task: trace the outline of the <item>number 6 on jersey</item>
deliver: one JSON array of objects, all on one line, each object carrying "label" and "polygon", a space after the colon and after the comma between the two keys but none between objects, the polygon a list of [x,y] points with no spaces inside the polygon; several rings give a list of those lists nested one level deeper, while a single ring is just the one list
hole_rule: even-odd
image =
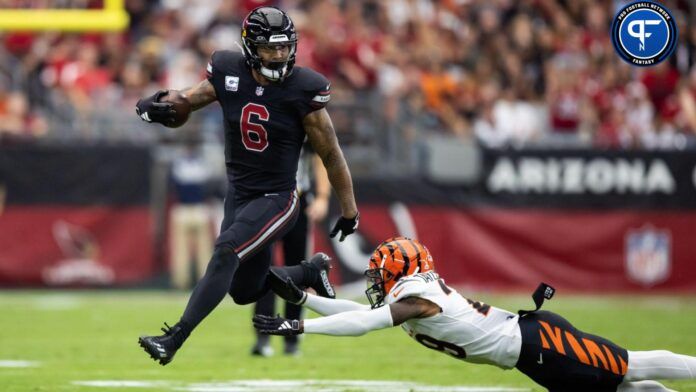
[{"label": "number 6 on jersey", "polygon": [[268,146],[267,132],[263,125],[256,122],[252,122],[252,115],[255,115],[259,121],[267,122],[269,119],[269,112],[265,106],[253,103],[249,103],[243,107],[240,120],[240,128],[243,144],[247,150],[261,152],[265,150]]}]

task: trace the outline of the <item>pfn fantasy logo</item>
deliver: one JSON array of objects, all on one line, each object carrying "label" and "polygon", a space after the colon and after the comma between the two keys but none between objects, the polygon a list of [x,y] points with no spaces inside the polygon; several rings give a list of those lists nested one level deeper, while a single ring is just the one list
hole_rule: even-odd
[{"label": "pfn fantasy logo", "polygon": [[657,3],[649,1],[640,1],[626,5],[619,10],[614,19],[611,30],[612,41],[617,52],[622,59],[635,66],[651,66],[662,62],[672,54],[676,46],[678,35],[677,23],[668,9]]}]

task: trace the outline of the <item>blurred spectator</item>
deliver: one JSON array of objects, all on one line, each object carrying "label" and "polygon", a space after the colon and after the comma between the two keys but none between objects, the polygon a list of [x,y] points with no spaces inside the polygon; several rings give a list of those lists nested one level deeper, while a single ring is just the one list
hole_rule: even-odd
[{"label": "blurred spectator", "polygon": [[15,91],[7,94],[4,97],[0,96],[0,139],[3,135],[24,138],[33,138],[40,137],[46,134],[48,127],[44,119],[36,112],[30,112],[27,97],[21,92]]},{"label": "blurred spectator", "polygon": [[[617,7],[626,1],[494,0],[231,0],[130,0],[126,2],[132,25],[123,33],[93,34],[46,33],[0,33],[0,84],[3,90],[23,92],[18,94],[4,93],[0,99],[0,114],[4,119],[0,132],[35,137],[144,140],[141,127],[129,118],[135,98],[165,86],[187,87],[202,79],[205,64],[214,50],[238,50],[240,22],[248,11],[260,5],[274,5],[288,10],[299,28],[298,64],[309,66],[331,78],[337,131],[345,144],[357,146],[347,153],[375,150],[380,163],[417,159],[417,145],[434,133],[477,139],[491,147],[533,144],[540,146],[598,146],[604,148],[677,148],[696,144],[696,81],[692,71],[696,57],[696,29],[692,1],[669,0],[664,3],[672,10],[681,32],[677,50],[670,60],[654,67],[639,70],[622,62],[614,52],[608,30]],[[207,112],[192,117],[192,127],[216,128],[210,124],[221,119]],[[101,1],[53,1],[53,6],[69,8],[100,6]],[[31,8],[45,7],[48,1],[7,1],[8,6]]]},{"label": "blurred spectator", "polygon": [[214,237],[210,210],[206,203],[211,171],[197,143],[192,141],[188,141],[182,152],[173,160],[171,177],[175,196],[175,200],[170,211],[170,266],[172,285],[179,289],[189,288],[192,282],[191,270],[195,269],[196,279],[202,278],[212,253]]}]

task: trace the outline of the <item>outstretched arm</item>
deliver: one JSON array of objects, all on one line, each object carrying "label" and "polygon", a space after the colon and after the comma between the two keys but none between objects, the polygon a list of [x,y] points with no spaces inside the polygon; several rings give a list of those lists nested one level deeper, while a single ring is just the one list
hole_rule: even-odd
[{"label": "outstretched arm", "polygon": [[[344,312],[359,310],[369,310],[370,306],[347,300],[327,298],[311,294],[302,290],[296,286],[292,279],[288,277],[283,283],[275,279],[271,279],[271,287],[275,293],[285,300],[291,303],[307,307],[316,312],[322,315],[331,315]],[[271,277],[275,276],[272,272]]]},{"label": "outstretched arm", "polygon": [[303,120],[303,124],[305,131],[312,146],[321,159],[327,171],[328,177],[332,185],[336,192],[342,212],[343,218],[350,219],[357,218],[358,212],[353,191],[353,187],[351,175],[349,169],[339,145],[331,119],[326,109],[320,109],[312,112],[306,115]]},{"label": "outstretched arm", "polygon": [[306,333],[321,334],[339,336],[359,336],[371,331],[390,327],[394,326],[392,316],[389,307],[385,306],[378,309],[350,311],[336,314],[329,316],[303,320],[300,321],[300,331]]},{"label": "outstretched arm", "polygon": [[303,305],[324,316],[351,311],[367,311],[371,309],[369,305],[361,304],[350,300],[326,298],[308,293],[306,293],[306,297],[302,305]]},{"label": "outstretched arm", "polygon": [[288,320],[278,317],[271,317],[260,315],[254,316],[254,325],[261,334],[288,335],[295,335],[303,333],[309,333],[339,336],[359,336],[371,331],[399,325],[408,320],[433,316],[440,312],[440,308],[435,304],[422,298],[410,297],[393,304],[375,309],[350,311],[334,314],[330,316],[304,320]]}]

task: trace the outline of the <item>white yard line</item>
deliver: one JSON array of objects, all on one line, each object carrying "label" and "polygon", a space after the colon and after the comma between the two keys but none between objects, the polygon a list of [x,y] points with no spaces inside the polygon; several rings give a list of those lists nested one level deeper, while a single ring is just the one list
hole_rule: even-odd
[{"label": "white yard line", "polygon": [[0,360],[0,368],[24,368],[37,367],[41,365],[38,361],[22,360]]},{"label": "white yard line", "polygon": [[199,392],[293,392],[297,391],[318,392],[341,392],[345,391],[358,392],[365,392],[378,390],[392,392],[408,392],[416,390],[420,392],[514,392],[531,391],[527,389],[500,387],[484,387],[457,385],[449,386],[440,386],[411,382],[360,380],[243,380],[206,383],[180,383],[164,381],[126,380],[86,380],[84,381],[73,381],[73,385],[93,387],[114,388],[170,388],[174,391]]},{"label": "white yard line", "polygon": [[34,308],[38,310],[51,311],[59,311],[70,310],[78,308],[82,305],[83,301],[77,295],[67,294],[58,294],[47,296],[37,296],[33,302]]},{"label": "white yard line", "polygon": [[156,381],[134,380],[88,380],[84,381],[72,381],[73,385],[94,387],[113,388],[152,388],[156,387],[161,388],[165,388],[169,387],[173,388],[176,386],[172,382],[166,381]]}]

